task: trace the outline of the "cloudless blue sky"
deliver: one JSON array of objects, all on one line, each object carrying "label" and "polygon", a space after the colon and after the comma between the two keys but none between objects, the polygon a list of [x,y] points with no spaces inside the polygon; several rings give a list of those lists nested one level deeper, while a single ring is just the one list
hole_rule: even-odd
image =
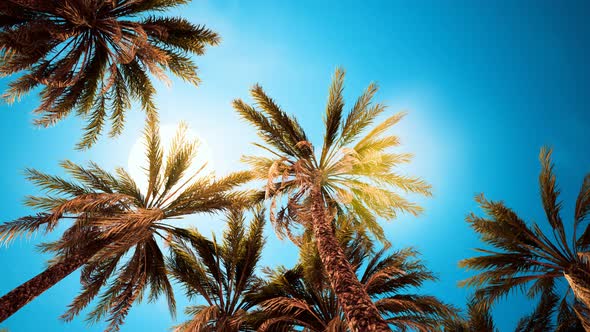
[{"label": "cloudless blue sky", "polygon": [[[397,248],[412,245],[420,251],[427,264],[441,279],[421,289],[461,308],[471,290],[458,288],[456,283],[470,274],[458,268],[458,260],[471,256],[480,242],[463,219],[471,210],[479,213],[472,196],[483,191],[490,199],[503,200],[528,220],[544,221],[537,186],[539,148],[546,144],[553,147],[557,174],[563,193],[565,218],[570,226],[574,200],[584,175],[590,170],[588,143],[590,128],[590,20],[590,1],[214,1],[197,1],[170,12],[206,25],[222,34],[222,43],[197,59],[203,83],[198,89],[175,80],[170,88],[158,83],[158,103],[162,123],[173,125],[183,120],[210,145],[214,165],[221,174],[245,167],[238,161],[242,154],[255,152],[250,143],[257,140],[254,131],[238,118],[230,105],[234,97],[248,99],[248,88],[258,82],[286,111],[295,114],[317,143],[321,138],[322,120],[329,82],[335,67],[342,66],[347,70],[345,94],[349,106],[371,81],[377,81],[381,88],[376,100],[388,102],[390,114],[406,109],[410,113],[394,130],[401,138],[404,151],[415,152],[416,158],[403,172],[423,177],[434,186],[434,198],[418,199],[426,211],[421,217],[400,216],[397,220],[383,224],[388,238]],[[140,135],[144,117],[140,111],[129,111],[126,131],[116,140],[102,138],[95,147],[82,153],[72,150],[81,134],[79,120],[70,118],[49,129],[37,129],[30,123],[39,98],[33,93],[12,106],[0,104],[1,202],[0,220],[8,221],[33,212],[22,205],[22,199],[36,190],[24,180],[23,171],[28,166],[59,175],[58,162],[66,158],[80,162],[93,159],[110,169],[127,165],[131,148]],[[13,331],[101,331],[104,325],[87,326],[82,316],[67,324],[57,319],[80,288],[76,272],[22,309],[2,325]],[[44,269],[47,257],[36,253],[35,244],[55,237],[41,235],[0,248],[0,294],[4,294]],[[131,311],[121,331],[163,331],[174,324],[164,302],[138,304]],[[533,308],[519,295],[497,304],[494,314],[501,332],[513,329],[519,317]],[[269,228],[262,265],[294,264],[298,255],[293,244],[279,241]],[[190,217],[187,222],[207,233],[224,228],[220,218]],[[178,291],[179,319],[187,302]],[[2,89],[9,80],[0,79]]]}]

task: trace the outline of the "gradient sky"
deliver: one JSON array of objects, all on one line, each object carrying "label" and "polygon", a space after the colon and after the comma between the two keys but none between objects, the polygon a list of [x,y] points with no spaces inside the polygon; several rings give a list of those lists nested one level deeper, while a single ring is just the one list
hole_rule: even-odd
[{"label": "gradient sky", "polygon": [[[434,198],[419,200],[426,210],[419,218],[404,216],[382,225],[395,247],[415,246],[440,280],[421,290],[462,308],[471,290],[456,287],[458,281],[470,275],[456,266],[459,260],[473,255],[479,241],[464,220],[467,212],[478,211],[472,196],[483,191],[490,199],[503,200],[528,220],[544,221],[537,185],[539,148],[545,144],[553,147],[557,174],[563,192],[565,219],[571,225],[573,203],[584,176],[590,169],[588,142],[590,130],[590,48],[590,1],[417,1],[222,1],[195,1],[172,12],[220,32],[223,42],[197,59],[203,83],[198,89],[175,80],[170,88],[159,84],[157,101],[163,125],[174,125],[183,119],[210,146],[213,164],[219,173],[240,169],[239,156],[254,151],[250,143],[256,140],[255,132],[237,117],[230,104],[233,98],[248,98],[248,87],[258,82],[288,112],[295,114],[317,143],[321,139],[322,119],[330,78],[337,65],[347,69],[345,94],[348,106],[372,80],[382,87],[376,99],[388,102],[390,114],[406,109],[410,114],[394,129],[402,139],[403,150],[416,153],[415,161],[403,170],[409,174],[422,176],[434,186]],[[103,138],[91,151],[79,152],[72,150],[81,134],[81,123],[72,117],[50,129],[33,128],[31,111],[39,102],[34,93],[12,106],[0,104],[1,202],[0,220],[7,221],[33,212],[22,205],[22,199],[36,190],[24,180],[22,170],[30,166],[59,175],[58,162],[66,158],[79,162],[95,160],[109,169],[128,165],[130,151],[143,127],[143,114],[136,110],[129,112],[126,130],[118,140]],[[76,272],[25,307],[2,325],[13,331],[102,331],[103,325],[86,326],[83,316],[68,324],[57,319],[80,288]],[[0,247],[0,294],[4,294],[44,269],[47,257],[36,253],[35,244],[55,237],[39,235],[30,240],[18,240],[8,248]],[[139,304],[131,310],[122,331],[163,331],[174,324],[164,302]],[[498,304],[494,312],[500,331],[512,331],[519,317],[532,310],[527,301],[516,295]],[[262,265],[295,264],[297,254],[293,244],[279,241],[269,228]],[[187,220],[206,234],[223,228],[220,218],[193,217]],[[187,302],[178,291],[179,317]],[[0,80],[2,90],[9,80]]]}]

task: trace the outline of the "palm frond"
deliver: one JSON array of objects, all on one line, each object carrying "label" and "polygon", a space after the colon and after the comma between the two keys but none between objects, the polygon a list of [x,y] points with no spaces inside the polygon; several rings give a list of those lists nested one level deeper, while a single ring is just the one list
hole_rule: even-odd
[{"label": "palm frond", "polygon": [[[422,331],[433,330],[442,319],[456,319],[456,309],[431,296],[411,294],[405,294],[408,288],[420,287],[424,282],[435,278],[420,261],[414,258],[418,254],[415,250],[408,248],[393,252],[386,248],[376,253],[372,252],[372,244],[352,230],[339,230],[339,238],[351,263],[356,267],[359,278],[388,323],[402,330],[416,329]],[[253,319],[258,329],[271,331],[287,326],[293,329],[322,332],[329,326],[335,328],[344,326],[346,321],[334,293],[331,289],[318,256],[317,248],[311,244],[302,247],[299,265],[290,270],[280,269],[272,272],[269,281],[256,293],[249,295],[251,303],[258,303],[262,308],[254,314]]]},{"label": "palm frond", "polygon": [[[590,265],[585,265],[582,251],[585,233],[576,239],[576,230],[585,217],[585,182],[582,186],[574,213],[573,241],[568,241],[560,213],[562,204],[559,200],[559,191],[551,158],[552,150],[543,147],[540,153],[541,171],[539,177],[541,197],[547,220],[552,232],[552,236],[546,234],[540,225],[533,223],[528,224],[513,211],[500,202],[489,201],[481,195],[475,198],[488,217],[479,217],[472,213],[466,219],[485,243],[495,249],[476,249],[483,255],[462,260],[460,266],[480,271],[477,274],[463,281],[460,285],[476,287],[476,298],[488,307],[513,291],[521,291],[533,298],[540,294],[538,303],[535,311],[521,320],[517,328],[520,331],[553,329],[553,317],[557,311],[562,317],[557,329],[567,331],[566,323],[575,325],[575,321],[566,318],[568,314],[568,305],[567,294],[574,294],[574,302],[590,298],[590,285],[582,280],[590,278]],[[560,304],[553,285],[556,279],[565,277],[573,291],[566,293]]]},{"label": "palm frond", "polygon": [[226,216],[227,226],[223,234],[223,240],[220,244],[215,238],[208,240],[194,229],[178,232],[172,243],[172,254],[168,259],[171,275],[181,283],[185,289],[187,296],[191,299],[198,295],[202,297],[208,305],[187,308],[187,312],[192,316],[190,320],[175,327],[175,331],[194,331],[217,330],[238,331],[238,326],[247,325],[247,310],[252,308],[251,302],[246,296],[257,290],[260,283],[259,278],[254,274],[259,261],[264,241],[263,237],[264,211],[260,209],[254,212],[254,218],[246,230],[244,212],[240,210],[230,210]]},{"label": "palm frond", "polygon": [[325,159],[337,138],[341,124],[344,102],[342,93],[343,93],[344,78],[345,74],[344,71],[339,68],[336,70],[329,90],[327,107],[326,108],[326,114],[324,119],[325,125],[325,131],[322,152],[321,151],[320,165],[323,165]]},{"label": "palm frond", "polygon": [[0,65],[0,76],[24,73],[10,83],[3,97],[11,103],[36,87],[40,87],[41,104],[35,112],[42,115],[34,122],[38,125],[49,126],[63,119],[75,109],[77,114],[88,119],[82,140],[76,145],[80,149],[86,149],[96,142],[108,120],[112,122],[110,136],[116,136],[122,132],[124,125],[124,115],[131,106],[131,99],[138,100],[147,114],[150,121],[156,120],[157,114],[153,99],[155,92],[151,79],[146,72],[162,80],[166,80],[166,71],[196,85],[199,80],[191,55],[203,55],[208,46],[217,45],[220,40],[218,34],[202,25],[195,25],[183,18],[155,16],[154,12],[162,11],[188,2],[183,0],[94,1],[78,2],[72,1],[48,2],[14,0],[0,7],[0,51],[2,58]]},{"label": "palm frond", "polygon": [[[188,295],[205,294],[221,287],[213,283],[193,281],[205,280],[214,274],[220,281],[225,272],[217,259],[233,260],[231,281],[222,283],[224,291],[232,294],[228,303],[235,313],[235,319],[223,321],[220,326],[241,326],[245,320],[244,303],[241,294],[257,287],[259,281],[254,275],[264,241],[262,232],[264,221],[262,210],[257,211],[250,227],[235,238],[234,253],[226,254],[204,237],[175,226],[174,221],[187,214],[219,212],[249,206],[255,199],[252,191],[236,191],[237,187],[251,179],[250,172],[239,172],[217,178],[207,175],[192,176],[184,181],[183,176],[194,156],[196,145],[185,141],[183,127],[173,142],[165,165],[156,121],[152,121],[146,129],[147,170],[152,186],[146,194],[142,193],[136,183],[126,171],[120,168],[113,174],[92,162],[84,167],[67,160],[61,163],[69,177],[54,176],[32,169],[26,170],[27,178],[44,191],[44,195],[28,197],[27,204],[43,210],[38,215],[28,216],[0,225],[0,243],[10,243],[15,237],[56,230],[57,225],[71,221],[56,241],[39,245],[42,251],[53,254],[52,262],[60,262],[73,257],[82,257],[81,293],[73,300],[62,319],[70,321],[96,299],[98,304],[88,314],[89,322],[108,321],[107,331],[118,331],[131,307],[147,296],[147,301],[155,301],[163,296],[167,299],[170,312],[174,316],[176,304],[163,251],[155,237],[163,239],[177,258],[170,266],[171,275],[188,283],[195,291]],[[180,254],[191,250],[188,244],[198,249],[202,261],[190,261],[191,256]],[[206,256],[206,252],[216,254]]]}]

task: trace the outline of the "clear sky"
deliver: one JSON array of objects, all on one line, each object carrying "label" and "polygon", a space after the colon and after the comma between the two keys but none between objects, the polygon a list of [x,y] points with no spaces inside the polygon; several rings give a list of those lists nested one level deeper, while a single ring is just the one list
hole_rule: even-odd
[{"label": "clear sky", "polygon": [[[590,170],[589,138],[590,128],[590,20],[589,1],[381,1],[218,1],[195,1],[172,12],[219,31],[224,41],[198,60],[203,83],[198,89],[175,80],[170,88],[158,84],[158,102],[162,124],[173,125],[184,119],[209,146],[215,167],[221,174],[244,167],[238,162],[241,154],[255,151],[249,143],[256,140],[254,131],[237,117],[230,104],[233,98],[248,98],[248,87],[258,82],[289,112],[295,114],[317,142],[321,137],[322,119],[330,78],[337,65],[347,69],[345,93],[348,106],[372,80],[382,87],[376,99],[388,102],[391,113],[406,109],[410,113],[396,128],[405,150],[416,153],[415,161],[404,170],[409,174],[422,176],[434,186],[434,198],[420,200],[426,212],[418,218],[403,216],[384,225],[388,239],[397,247],[414,245],[441,280],[422,289],[462,308],[470,290],[457,288],[456,283],[470,274],[457,268],[457,261],[472,255],[479,242],[464,220],[468,212],[477,210],[472,196],[483,191],[490,199],[503,200],[528,220],[544,221],[537,186],[539,148],[545,144],[552,146],[565,204],[565,218],[570,225],[573,203],[584,175]],[[90,151],[78,152],[72,149],[79,138],[81,123],[72,117],[50,129],[35,129],[31,123],[38,98],[33,94],[11,107],[0,103],[1,201],[0,220],[7,221],[32,212],[21,205],[23,197],[36,191],[23,179],[23,168],[34,167],[47,172],[62,174],[57,165],[63,158],[78,161],[94,160],[108,168],[128,165],[130,152],[143,127],[143,114],[136,110],[129,113],[125,132],[117,141],[104,138]],[[3,324],[12,331],[101,331],[104,325],[87,326],[82,316],[68,324],[57,319],[79,289],[77,272],[33,301]],[[30,240],[21,240],[0,249],[0,291],[2,295],[43,270],[47,257],[36,253],[35,244],[54,237],[40,235]],[[122,331],[163,331],[174,324],[163,302],[142,304],[132,308]],[[521,296],[510,296],[508,301],[500,302],[493,313],[501,331],[511,331],[521,315],[532,310]],[[277,240],[270,228],[262,265],[294,264],[298,254],[293,245]],[[219,219],[196,217],[187,220],[207,234],[224,226]],[[186,302],[179,291],[179,320]]]}]

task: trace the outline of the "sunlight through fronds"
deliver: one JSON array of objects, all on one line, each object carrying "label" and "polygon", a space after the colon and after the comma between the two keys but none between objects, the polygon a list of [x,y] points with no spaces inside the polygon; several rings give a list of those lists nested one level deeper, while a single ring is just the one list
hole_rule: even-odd
[{"label": "sunlight through fronds", "polygon": [[[174,220],[189,214],[221,212],[249,205],[252,198],[248,191],[236,191],[237,187],[251,179],[247,171],[216,178],[211,174],[185,174],[191,163],[196,152],[196,142],[185,141],[186,125],[182,125],[168,150],[168,158],[164,160],[164,150],[160,145],[157,122],[148,123],[145,133],[147,165],[146,171],[149,175],[148,193],[141,193],[136,183],[124,169],[118,169],[113,175],[93,163],[83,166],[65,160],[61,165],[71,179],[49,175],[33,169],[26,170],[27,178],[45,192],[45,196],[28,197],[27,205],[41,209],[39,214],[25,217],[0,225],[0,243],[8,243],[16,237],[41,232],[52,232],[58,224],[70,219],[73,223],[57,241],[43,244],[42,249],[55,255],[54,262],[66,260],[73,255],[84,255],[89,257],[82,269],[82,292],[75,298],[62,318],[70,321],[98,295],[98,305],[88,314],[88,321],[95,322],[106,320],[108,324],[107,331],[118,331],[133,303],[141,301],[146,293],[150,302],[164,295],[167,299],[171,313],[175,313],[175,302],[165,266],[165,259],[157,239],[168,242],[171,237],[181,239],[189,234],[184,230],[175,226]],[[258,221],[257,227],[252,228],[254,233],[245,235],[251,237],[260,236],[262,228],[262,221]]]},{"label": "sunlight through fronds", "polygon": [[[343,100],[344,70],[336,69],[329,91],[328,101],[324,118],[325,128],[321,151],[316,151],[296,119],[288,115],[257,85],[251,91],[256,106],[251,106],[240,100],[235,100],[233,105],[242,118],[254,126],[265,143],[256,145],[269,154],[265,156],[245,156],[242,160],[251,167],[253,177],[266,182],[266,195],[273,198],[271,218],[281,197],[288,197],[287,210],[295,210],[296,205],[305,204],[306,193],[315,185],[320,185],[326,202],[338,204],[340,209],[356,214],[360,220],[367,220],[367,227],[380,241],[385,241],[381,228],[374,218],[394,219],[400,212],[416,215],[423,210],[400,194],[413,193],[430,196],[432,187],[420,178],[395,173],[395,168],[411,160],[411,154],[390,152],[390,148],[399,146],[399,137],[387,133],[406,114],[400,113],[391,116],[362,135],[385,109],[385,105],[372,103],[378,86],[371,84],[359,98],[349,112],[345,113]],[[286,231],[276,230],[281,234]],[[276,225],[278,219],[273,217]]]}]

